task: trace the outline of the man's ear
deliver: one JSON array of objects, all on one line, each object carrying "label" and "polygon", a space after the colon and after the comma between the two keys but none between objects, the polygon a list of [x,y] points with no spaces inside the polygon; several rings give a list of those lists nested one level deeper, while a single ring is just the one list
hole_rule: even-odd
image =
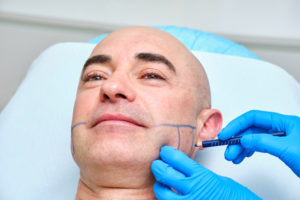
[{"label": "man's ear", "polygon": [[207,140],[211,140],[215,138],[220,131],[222,127],[222,115],[220,111],[216,109],[203,109],[199,114],[197,120],[197,125],[198,139],[197,143]]}]

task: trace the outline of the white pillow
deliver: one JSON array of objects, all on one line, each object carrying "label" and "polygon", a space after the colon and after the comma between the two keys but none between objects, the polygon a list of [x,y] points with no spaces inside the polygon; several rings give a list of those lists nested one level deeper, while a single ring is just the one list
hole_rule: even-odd
[{"label": "white pillow", "polygon": [[[267,62],[247,58],[237,57],[207,53],[193,52],[203,65],[207,73],[211,87],[212,97],[212,107],[220,110],[223,115],[224,126],[233,119],[246,111],[254,109],[270,111],[293,115],[300,115],[300,85],[295,79],[282,69],[277,66]],[[236,181],[246,186],[258,195],[264,199],[295,199],[299,194],[300,182],[298,177],[284,164],[279,159],[267,154],[259,153],[255,153],[252,157],[245,159],[240,165],[235,165],[225,160],[224,157],[225,146],[222,147],[208,148],[198,153],[195,159],[201,164],[219,174],[230,177]]]},{"label": "white pillow", "polygon": [[[79,170],[72,158],[70,151],[70,128],[72,116],[72,111],[79,77],[82,67],[95,45],[84,43],[61,43],[53,46],[44,51],[33,63],[26,77],[11,100],[0,115],[0,199],[18,200],[23,199],[63,200],[75,198],[79,176]],[[274,111],[287,114],[300,114],[300,85],[284,71],[278,67],[269,63],[246,58],[199,52],[194,52],[206,69],[211,86],[213,103],[213,107],[222,110],[225,124],[238,115],[251,109],[260,109]],[[299,180],[284,164],[274,157],[258,153],[241,164],[236,166],[224,160],[223,154],[225,147],[217,147],[201,151],[195,159],[205,166],[222,175],[229,176],[248,187],[263,198],[276,199],[293,199],[297,195],[300,184]]]}]

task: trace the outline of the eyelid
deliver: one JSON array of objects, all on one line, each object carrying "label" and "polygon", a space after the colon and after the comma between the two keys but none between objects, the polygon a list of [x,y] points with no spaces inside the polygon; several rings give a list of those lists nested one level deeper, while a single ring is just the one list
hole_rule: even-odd
[{"label": "eyelid", "polygon": [[111,66],[109,65],[107,65],[103,63],[94,63],[86,67],[82,74],[84,77],[86,74],[90,74],[91,72],[98,71],[108,74],[112,73],[111,72]]},{"label": "eyelid", "polygon": [[93,71],[84,73],[82,79],[84,82],[87,82],[89,78],[93,78],[92,77],[97,75],[99,76],[102,76],[103,78],[107,78],[108,75],[104,72],[103,71],[95,70]]},{"label": "eyelid", "polygon": [[141,70],[140,74],[139,72],[139,77],[141,77],[148,74],[154,74],[160,76],[162,80],[167,80],[167,76],[162,72],[159,70],[151,68],[146,68],[148,69]]}]

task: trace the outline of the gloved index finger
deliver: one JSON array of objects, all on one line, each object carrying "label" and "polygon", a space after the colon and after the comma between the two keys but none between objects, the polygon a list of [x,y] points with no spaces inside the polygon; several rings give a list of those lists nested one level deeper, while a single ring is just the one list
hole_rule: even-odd
[{"label": "gloved index finger", "polygon": [[253,127],[257,128],[261,128],[276,131],[286,131],[283,128],[282,123],[280,123],[286,116],[276,113],[263,111],[253,110],[243,114],[232,121],[224,128],[222,130],[218,135],[218,139],[224,140],[228,139],[235,135],[238,135],[247,129]]},{"label": "gloved index finger", "polygon": [[165,147],[162,147],[160,152],[160,156],[162,160],[170,165],[177,170],[181,172],[187,176],[190,176],[195,173],[200,171],[199,166],[200,168],[203,167],[187,156],[182,152],[172,147],[168,146],[163,146]]}]

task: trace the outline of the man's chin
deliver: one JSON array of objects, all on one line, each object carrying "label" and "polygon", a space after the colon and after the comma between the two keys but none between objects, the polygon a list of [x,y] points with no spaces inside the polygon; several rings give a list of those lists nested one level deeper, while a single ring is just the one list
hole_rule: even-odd
[{"label": "man's chin", "polygon": [[[102,150],[96,149],[98,150],[91,151],[82,158],[75,159],[82,173],[89,179],[93,179],[93,182],[114,186],[112,185],[116,183],[108,181],[116,180],[123,181],[127,179],[131,179],[137,181],[142,181],[138,184],[143,184],[146,182],[152,181],[151,165],[152,161],[158,158],[159,152],[153,155],[154,151],[145,151],[133,148],[129,149],[124,149],[121,147],[115,147],[112,145],[110,149],[106,148]],[[120,186],[124,183],[118,183],[121,185],[114,185],[116,187]],[[127,185],[131,184],[135,185],[136,183],[126,183]],[[134,179],[139,178],[136,180]]]},{"label": "man's chin", "polygon": [[75,160],[85,163],[89,165],[95,165],[101,167],[105,167],[109,166],[112,167],[116,166],[116,167],[120,166],[125,167],[143,165],[148,164],[159,157],[159,150],[160,150],[158,146],[156,147],[149,142],[145,143],[138,139],[132,142],[129,138],[127,141],[124,135],[125,138],[121,139],[118,137],[111,137],[110,140],[104,140],[96,142],[90,145],[82,151],[78,151],[78,158],[75,154]]}]

